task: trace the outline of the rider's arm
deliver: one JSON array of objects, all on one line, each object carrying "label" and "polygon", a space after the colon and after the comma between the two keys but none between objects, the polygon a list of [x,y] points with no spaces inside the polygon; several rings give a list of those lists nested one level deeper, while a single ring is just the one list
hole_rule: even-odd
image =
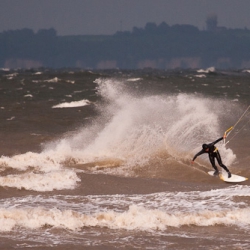
[{"label": "rider's arm", "polygon": [[215,141],[210,144],[213,145],[214,145],[220,141],[223,140],[223,137],[220,138]]},{"label": "rider's arm", "polygon": [[202,149],[200,152],[199,152],[194,156],[192,161],[193,161],[200,155],[206,152]]}]

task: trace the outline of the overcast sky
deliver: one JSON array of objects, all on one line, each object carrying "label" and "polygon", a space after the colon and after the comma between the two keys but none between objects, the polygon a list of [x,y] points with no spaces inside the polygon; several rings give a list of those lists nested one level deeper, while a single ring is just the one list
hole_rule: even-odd
[{"label": "overcast sky", "polygon": [[153,22],[159,24],[164,21],[169,25],[180,24],[190,24],[202,29],[206,27],[205,23],[208,15],[212,14],[216,14],[218,18],[218,26],[224,26],[228,28],[246,28],[250,29],[250,0],[0,0],[0,31],[27,28],[33,29],[35,32],[40,29],[54,28],[58,35],[113,34],[117,31],[132,31],[133,27],[145,27],[146,22]]}]

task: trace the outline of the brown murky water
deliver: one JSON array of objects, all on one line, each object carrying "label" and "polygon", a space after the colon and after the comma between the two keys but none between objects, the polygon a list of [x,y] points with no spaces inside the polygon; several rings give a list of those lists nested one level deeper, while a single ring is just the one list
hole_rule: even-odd
[{"label": "brown murky water", "polygon": [[[94,72],[62,70],[21,71],[0,71],[0,93],[1,97],[0,112],[0,154],[0,218],[1,224],[0,249],[179,249],[249,249],[250,209],[250,193],[249,180],[239,184],[226,183],[217,178],[206,175],[211,168],[206,155],[199,157],[193,166],[189,160],[199,151],[203,142],[210,142],[220,137],[227,128],[235,124],[249,105],[249,74],[241,72],[217,72],[213,73],[149,71],[116,71]],[[249,113],[247,113],[228,137],[226,146],[221,143],[217,144],[224,162],[233,173],[250,177],[249,164]]]}]

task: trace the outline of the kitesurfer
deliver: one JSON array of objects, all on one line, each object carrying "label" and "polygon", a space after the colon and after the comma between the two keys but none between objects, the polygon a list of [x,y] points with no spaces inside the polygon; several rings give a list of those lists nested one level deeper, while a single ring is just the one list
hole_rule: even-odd
[{"label": "kitesurfer", "polygon": [[215,164],[215,159],[216,159],[218,163],[228,174],[228,178],[232,177],[231,176],[231,174],[227,167],[223,164],[221,158],[218,148],[217,149],[214,145],[220,141],[226,138],[226,133],[224,136],[211,143],[207,144],[203,144],[202,146],[202,150],[197,153],[193,158],[192,163],[194,163],[194,160],[200,155],[206,153],[208,153],[210,162],[215,170],[214,175],[218,175],[219,173],[217,166]]}]

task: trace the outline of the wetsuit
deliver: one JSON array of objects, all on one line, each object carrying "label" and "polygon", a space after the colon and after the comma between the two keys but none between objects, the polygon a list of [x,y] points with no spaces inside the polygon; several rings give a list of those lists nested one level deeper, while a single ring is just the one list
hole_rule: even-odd
[{"label": "wetsuit", "polygon": [[228,173],[228,176],[230,179],[231,175],[231,174],[227,167],[223,164],[221,158],[220,154],[218,150],[214,145],[223,139],[223,136],[215,141],[209,144],[203,144],[202,146],[202,150],[195,155],[193,159],[193,161],[200,155],[204,153],[208,153],[209,157],[209,159],[212,165],[215,170],[214,175],[218,174],[219,172],[217,167],[215,164],[215,158],[216,158],[219,165]]}]

